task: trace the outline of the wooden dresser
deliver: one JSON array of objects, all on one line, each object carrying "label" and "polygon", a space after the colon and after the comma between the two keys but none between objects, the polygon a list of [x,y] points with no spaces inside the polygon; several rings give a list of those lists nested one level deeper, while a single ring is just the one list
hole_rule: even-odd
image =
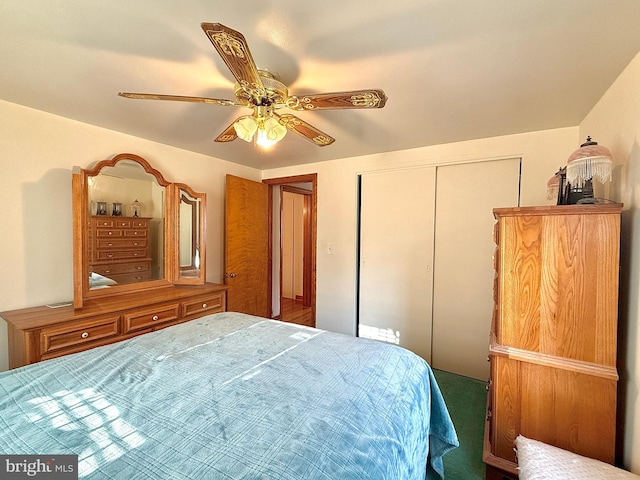
[{"label": "wooden dresser", "polygon": [[518,434],[610,463],[614,461],[616,429],[616,394],[618,378],[616,363],[620,228],[621,204],[606,204],[494,209],[497,225],[494,233],[497,246],[495,257],[494,309],[489,352],[490,378],[483,458],[487,466],[487,479],[517,478],[514,441]]},{"label": "wooden dresser", "polygon": [[192,320],[208,314],[226,311],[226,286],[208,283],[199,286],[170,286],[109,298],[88,301],[83,309],[74,309],[72,305],[54,308],[42,306],[2,312],[0,316],[8,323],[9,369],[111,343],[186,321]]},{"label": "wooden dresser", "polygon": [[119,283],[128,283],[146,281],[150,279],[151,256],[150,251],[150,218],[134,217],[102,216],[92,216],[89,223],[88,236],[89,266],[91,271],[107,277]]}]

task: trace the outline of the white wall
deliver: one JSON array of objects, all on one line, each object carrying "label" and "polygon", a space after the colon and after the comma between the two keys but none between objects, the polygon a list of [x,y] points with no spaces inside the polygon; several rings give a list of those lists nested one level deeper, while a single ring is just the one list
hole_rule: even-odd
[{"label": "white wall", "polygon": [[[546,181],[564,164],[578,142],[578,127],[573,127],[540,132],[491,138],[333,161],[265,171],[264,178],[274,178],[309,173],[318,173],[317,303],[317,314],[316,323],[319,328],[355,335],[356,229],[356,182],[358,173],[409,166],[450,164],[478,160],[519,157],[523,158],[521,205],[549,204],[546,198]],[[327,246],[330,242],[334,244],[335,254],[327,255]],[[384,279],[381,279],[380,289],[384,290]]]},{"label": "white wall", "polygon": [[621,265],[619,359],[620,387],[620,410],[623,422],[619,437],[623,439],[624,467],[640,475],[640,356],[638,352],[640,345],[640,332],[638,325],[640,314],[640,102],[640,54],[628,66],[583,121],[579,127],[580,139],[584,140],[589,135],[600,144],[610,149],[614,159],[614,177],[610,195],[615,200],[625,203],[622,220]]},{"label": "white wall", "polygon": [[[260,180],[260,171],[74,121],[0,100],[0,198],[2,230],[0,237],[0,311],[71,300],[73,295],[72,251],[71,172],[73,166],[88,168],[96,162],[124,152],[140,155],[163,174],[168,181],[183,182],[189,185],[196,191],[207,193],[207,277],[209,281],[221,283],[223,279],[224,178],[227,173],[255,180]],[[0,319],[0,372],[8,368],[6,323]]]}]

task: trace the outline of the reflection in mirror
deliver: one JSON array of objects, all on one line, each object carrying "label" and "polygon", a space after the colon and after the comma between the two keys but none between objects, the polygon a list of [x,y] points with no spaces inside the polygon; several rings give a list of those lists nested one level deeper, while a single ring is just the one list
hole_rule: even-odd
[{"label": "reflection in mirror", "polygon": [[201,285],[206,283],[205,253],[206,194],[193,192],[186,184],[169,182],[143,158],[133,154],[121,153],[110,159],[100,161],[91,169],[74,168],[72,172],[74,269],[74,308],[82,308],[90,301],[127,295],[172,285]]},{"label": "reflection in mirror", "polygon": [[177,241],[177,247],[173,259],[172,278],[175,284],[192,285],[205,284],[205,245],[204,241],[205,221],[206,194],[194,192],[191,188],[184,184],[173,184],[174,188],[170,196],[175,205],[177,220],[175,224],[175,237]]},{"label": "reflection in mirror", "polygon": [[155,176],[146,172],[142,165],[135,161],[124,159],[111,166],[102,167],[97,175],[87,177],[88,220],[87,256],[89,269],[89,286],[91,290],[107,288],[113,286],[164,279],[165,204],[166,198],[165,187],[159,184]]},{"label": "reflection in mirror", "polygon": [[180,199],[179,218],[180,249],[179,258],[180,276],[187,277],[199,275],[200,261],[200,242],[198,229],[199,221],[198,217],[199,213],[199,199],[193,198],[185,190],[181,189],[179,195]]}]

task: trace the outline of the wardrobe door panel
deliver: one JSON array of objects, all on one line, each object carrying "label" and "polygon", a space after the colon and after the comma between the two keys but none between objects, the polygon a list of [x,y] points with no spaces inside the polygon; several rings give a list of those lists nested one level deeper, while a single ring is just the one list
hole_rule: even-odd
[{"label": "wardrobe door panel", "polygon": [[361,180],[359,306],[359,336],[378,339],[402,346],[431,361],[431,313],[435,167],[420,168],[388,171],[363,174]]},{"label": "wardrobe door panel", "polygon": [[492,314],[494,306],[493,291],[495,268],[492,258],[495,252],[493,208],[517,206],[519,201],[520,158],[515,158],[438,167],[435,224],[434,284],[433,303],[433,336],[432,367],[486,381],[489,375],[489,366],[486,360]]}]

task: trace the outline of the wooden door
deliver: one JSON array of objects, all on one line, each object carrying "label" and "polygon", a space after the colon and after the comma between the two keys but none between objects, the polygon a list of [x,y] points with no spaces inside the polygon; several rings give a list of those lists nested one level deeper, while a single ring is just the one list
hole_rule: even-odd
[{"label": "wooden door", "polygon": [[229,287],[227,305],[227,310],[266,317],[270,317],[269,246],[269,218],[268,185],[227,174],[226,179],[225,219],[225,282]]},{"label": "wooden door", "polygon": [[435,167],[416,168],[363,174],[361,178],[360,201],[360,270],[359,274],[358,335],[397,344],[410,350],[429,361],[431,356],[432,280],[435,174]]}]

